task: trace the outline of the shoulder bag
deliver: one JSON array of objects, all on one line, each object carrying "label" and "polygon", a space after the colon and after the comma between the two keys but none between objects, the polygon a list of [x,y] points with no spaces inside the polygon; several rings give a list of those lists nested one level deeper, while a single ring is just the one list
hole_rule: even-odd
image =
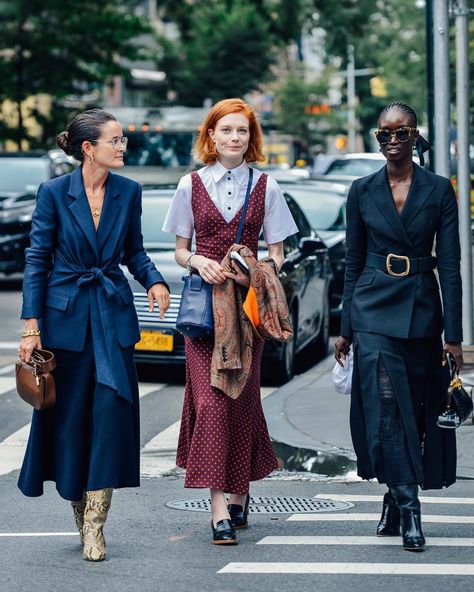
[{"label": "shoulder bag", "polygon": [[[212,293],[213,285],[203,280],[199,274],[195,272],[182,277],[184,283],[177,317],[176,326],[177,330],[185,336],[194,339],[200,339],[207,338],[213,335],[214,329],[214,324],[212,302]],[[253,177],[253,169],[249,168],[249,177],[246,194],[235,242],[239,243],[243,229],[250,195]]]},{"label": "shoulder bag", "polygon": [[473,403],[471,398],[463,387],[452,356],[448,352],[447,358],[450,374],[450,382],[447,393],[438,411],[437,425],[441,428],[450,429],[458,428],[472,413],[473,409]]},{"label": "shoulder bag", "polygon": [[15,371],[17,392],[22,399],[36,409],[41,410],[54,406],[56,399],[56,392],[54,379],[51,373],[57,365],[53,353],[47,350],[39,349],[34,349],[29,364],[20,359],[16,363]]}]

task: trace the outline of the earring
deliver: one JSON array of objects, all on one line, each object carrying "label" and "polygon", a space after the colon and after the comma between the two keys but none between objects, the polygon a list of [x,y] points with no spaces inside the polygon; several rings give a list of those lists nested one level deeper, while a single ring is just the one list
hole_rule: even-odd
[{"label": "earring", "polygon": [[92,165],[94,161],[94,158],[92,154],[90,157],[89,155],[89,164]]}]

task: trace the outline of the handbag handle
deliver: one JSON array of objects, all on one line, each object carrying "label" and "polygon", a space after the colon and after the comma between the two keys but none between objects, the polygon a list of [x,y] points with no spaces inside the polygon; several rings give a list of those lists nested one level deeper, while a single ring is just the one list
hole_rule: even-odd
[{"label": "handbag handle", "polygon": [[246,214],[250,196],[253,177],[253,168],[249,167],[249,176],[245,200],[243,206],[242,213],[239,225],[235,242],[238,244],[240,243],[241,236],[245,222]]}]

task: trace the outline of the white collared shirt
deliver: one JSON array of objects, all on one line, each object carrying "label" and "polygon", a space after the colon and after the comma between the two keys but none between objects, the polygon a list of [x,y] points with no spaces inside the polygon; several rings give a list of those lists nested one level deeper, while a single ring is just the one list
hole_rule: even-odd
[{"label": "white collared shirt", "polygon": [[[227,169],[219,161],[197,171],[212,200],[223,216],[226,222],[230,222],[244,203],[249,175],[249,167],[246,162],[233,169]],[[275,180],[268,175],[266,190],[263,229],[264,240],[269,244],[277,243],[298,232],[298,227],[294,221],[281,190]],[[186,238],[192,238],[194,231],[194,220],[191,203],[192,185],[191,175],[188,174],[181,178],[166,217],[162,230]],[[257,183],[262,173],[254,168],[252,191]]]}]

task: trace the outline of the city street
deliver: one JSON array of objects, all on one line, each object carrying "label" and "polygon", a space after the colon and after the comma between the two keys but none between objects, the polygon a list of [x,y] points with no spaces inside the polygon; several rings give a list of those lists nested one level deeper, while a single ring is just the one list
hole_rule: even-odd
[{"label": "city street", "polygon": [[[427,550],[419,554],[402,551],[400,539],[374,537],[384,487],[356,479],[348,425],[349,398],[333,393],[330,379],[331,357],[310,368],[280,389],[264,385],[262,394],[269,427],[278,454],[287,467],[253,486],[249,531],[240,531],[240,546],[226,548],[211,545],[210,514],[200,511],[182,511],[168,506],[182,500],[200,500],[189,504],[196,509],[206,505],[207,491],[183,489],[183,472],[175,467],[174,458],[184,388],[181,372],[144,374],[140,383],[142,488],[115,491],[107,527],[108,561],[98,564],[83,562],[70,506],[57,495],[51,482],[45,486],[45,496],[35,499],[23,497],[15,486],[29,428],[30,408],[18,398],[14,388],[13,366],[21,323],[18,318],[21,301],[19,282],[2,282],[0,292],[1,335],[0,366],[0,514],[0,592],[19,592],[30,589],[66,592],[89,589],[100,591],[116,590],[226,592],[241,590],[264,592],[268,590],[339,592],[365,590],[444,590],[450,586],[459,591],[472,590],[474,533],[474,427],[468,424],[459,429],[459,473],[462,478],[448,490],[424,492],[422,499]],[[319,465],[319,473],[305,470]]]}]

